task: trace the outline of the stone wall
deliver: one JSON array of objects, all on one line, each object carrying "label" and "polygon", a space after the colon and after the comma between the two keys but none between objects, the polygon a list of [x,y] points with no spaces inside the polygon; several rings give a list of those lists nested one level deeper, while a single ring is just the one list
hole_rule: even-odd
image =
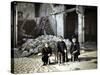
[{"label": "stone wall", "polygon": [[[64,19],[63,21],[64,17],[62,11],[64,11],[65,8],[64,5],[60,5],[54,6],[54,4],[41,4],[39,13],[39,17],[50,16],[48,17],[51,25],[51,29],[52,28],[55,35],[59,35],[64,36],[64,29],[63,31],[64,27]],[[59,13],[59,14],[53,14],[55,13]],[[58,12],[62,12],[60,13]],[[52,14],[52,15],[51,16],[51,14]]]},{"label": "stone wall", "polygon": [[31,20],[35,18],[35,7],[33,3],[19,3],[18,2],[17,7],[18,12],[22,13],[23,19],[25,19],[27,15],[28,13],[29,15],[30,16],[26,19]]},{"label": "stone wall", "polygon": [[40,19],[41,17],[45,17],[48,16],[48,19],[50,23],[52,31],[53,31],[55,35],[56,33],[56,27],[55,20],[54,16],[50,15],[51,14],[53,10],[51,4],[41,4],[40,6],[39,15]]}]

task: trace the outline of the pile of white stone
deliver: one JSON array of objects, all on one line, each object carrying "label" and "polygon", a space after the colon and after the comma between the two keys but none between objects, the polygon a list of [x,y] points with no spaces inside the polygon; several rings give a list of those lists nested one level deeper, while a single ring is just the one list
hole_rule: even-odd
[{"label": "pile of white stone", "polygon": [[[22,45],[21,50],[23,51],[21,56],[27,56],[31,54],[36,54],[41,53],[42,48],[44,47],[44,43],[48,42],[53,51],[56,51],[57,49],[57,41],[59,41],[60,37],[58,37],[51,35],[44,35],[40,36],[35,39],[29,39]],[[69,49],[70,44],[71,44],[69,40],[68,39],[64,39],[65,42]]]}]

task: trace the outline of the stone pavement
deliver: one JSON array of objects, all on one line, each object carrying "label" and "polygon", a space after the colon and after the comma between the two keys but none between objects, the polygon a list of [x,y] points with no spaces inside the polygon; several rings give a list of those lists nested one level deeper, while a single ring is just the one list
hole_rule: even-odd
[{"label": "stone pavement", "polygon": [[[79,70],[83,70],[92,69],[96,69],[97,67],[97,51],[88,51],[90,52],[86,51],[81,51],[81,54],[79,58],[80,58],[80,62],[71,62],[69,61],[68,63],[60,64],[60,65],[56,63],[57,64],[46,65],[48,66],[42,66],[43,64],[41,58],[41,56],[34,56],[19,58],[14,58],[14,72],[15,74],[20,73],[34,73],[39,72],[37,73],[41,72],[39,73],[44,72],[57,72],[64,71]],[[70,54],[69,57],[70,59]]]}]

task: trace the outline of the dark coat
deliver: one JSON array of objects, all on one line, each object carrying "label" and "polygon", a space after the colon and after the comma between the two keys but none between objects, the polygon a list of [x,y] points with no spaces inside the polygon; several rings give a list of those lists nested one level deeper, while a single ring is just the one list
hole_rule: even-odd
[{"label": "dark coat", "polygon": [[59,52],[64,53],[64,49],[68,50],[67,49],[67,47],[64,41],[58,41],[57,45],[58,51]]},{"label": "dark coat", "polygon": [[76,51],[74,55],[80,55],[80,46],[78,42],[74,44],[73,42],[71,45],[70,52],[72,55],[74,51]]},{"label": "dark coat", "polygon": [[[58,57],[60,57],[60,62],[61,64],[61,60],[62,62],[67,62],[68,61],[67,48],[67,47],[64,41],[60,41],[57,43],[58,53]],[[63,60],[62,60],[61,59],[61,55],[63,58]],[[66,50],[66,53],[63,51]],[[60,56],[59,54],[60,52]]]},{"label": "dark coat", "polygon": [[52,55],[52,51],[51,47],[46,47],[48,48],[44,47],[42,50],[42,61],[44,62],[48,62],[48,58],[49,58],[48,54]]}]

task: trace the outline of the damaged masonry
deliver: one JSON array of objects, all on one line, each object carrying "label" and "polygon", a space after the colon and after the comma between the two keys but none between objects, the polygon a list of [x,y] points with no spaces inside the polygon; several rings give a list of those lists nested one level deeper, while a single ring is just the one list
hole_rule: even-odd
[{"label": "damaged masonry", "polygon": [[[45,3],[41,3],[21,2],[12,2],[11,7],[11,55],[12,59],[11,63],[12,73],[25,73],[44,72],[55,72],[71,70],[77,70],[92,69],[96,69],[97,67],[97,7],[95,6],[89,6],[75,5],[53,4]],[[66,44],[68,51],[68,56],[69,60],[71,58],[70,51],[71,43],[71,39],[73,35],[76,35],[77,39],[78,38],[80,45],[80,54],[79,56],[80,62],[74,62],[74,63],[70,61],[69,62],[59,66],[56,62],[57,62],[57,43],[59,40],[61,35],[63,38],[63,40]],[[42,48],[44,47],[44,43],[45,43],[48,42],[53,51],[53,55],[51,57],[51,61],[55,63],[54,64],[46,66],[42,66],[42,64],[43,64],[41,59],[42,53]]]}]

